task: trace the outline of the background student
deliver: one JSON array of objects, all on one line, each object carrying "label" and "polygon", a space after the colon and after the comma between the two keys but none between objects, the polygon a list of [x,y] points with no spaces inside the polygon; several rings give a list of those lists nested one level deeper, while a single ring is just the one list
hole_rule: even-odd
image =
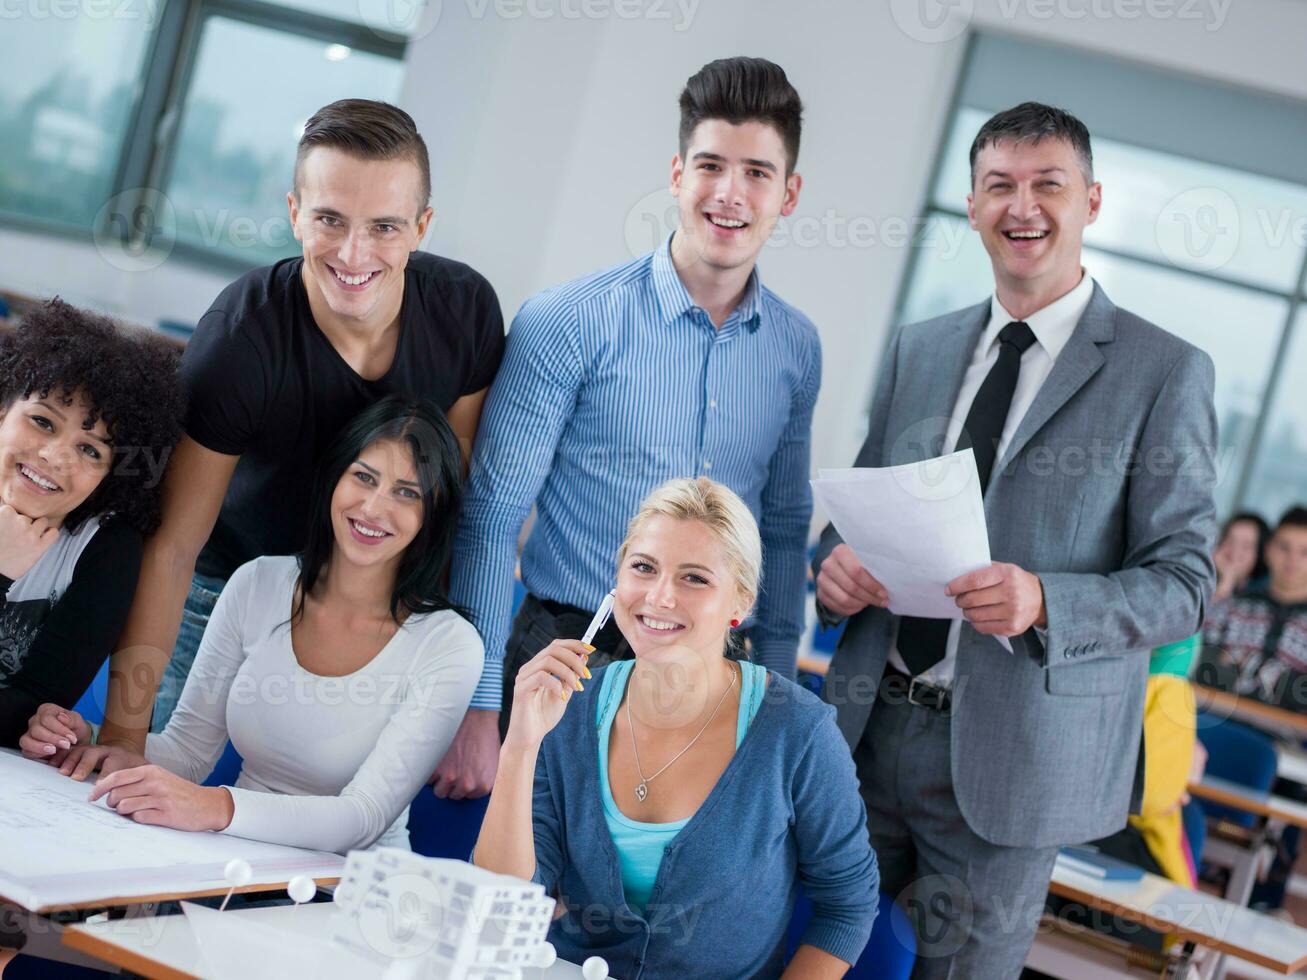
[{"label": "background student", "polygon": [[[118,327],[107,319],[54,300],[29,312],[16,331],[0,340],[0,744],[13,748],[42,701],[70,705],[80,698],[113,648],[132,600],[144,534],[151,532],[159,521],[159,477],[180,431],[183,400],[175,352],[158,338]],[[49,754],[71,747],[74,732],[56,723],[49,742]]]},{"label": "background student", "polygon": [[866,945],[877,910],[877,873],[853,768],[829,708],[791,681],[759,665],[732,657],[730,634],[748,614],[759,592],[762,548],[756,524],[744,503],[723,485],[701,478],[669,481],[646,497],[620,546],[613,616],[635,657],[590,671],[590,648],[574,640],[553,640],[518,672],[511,724],[501,752],[500,770],[473,857],[478,866],[542,882],[568,909],[549,932],[560,956],[576,962],[601,954],[616,977],[774,977],[780,975],[796,883],[801,882],[816,910],[785,977],[841,977]]},{"label": "background student", "polygon": [[1244,591],[1251,586],[1264,586],[1268,568],[1265,557],[1266,546],[1270,537],[1270,528],[1260,515],[1250,512],[1242,512],[1234,515],[1224,525],[1214,556],[1217,580],[1212,599],[1214,604]]},{"label": "background student", "polygon": [[190,396],[185,432],[165,476],[161,528],[146,542],[136,599],[117,648],[101,740],[140,751],[149,724],[155,684],[163,674],[153,727],[161,731],[177,700],[216,599],[235,568],[261,555],[288,555],[304,548],[304,518],[317,461],[343,425],[363,408],[391,392],[428,397],[443,410],[462,445],[472,446],[485,390],[496,372],[503,347],[502,319],[495,293],[484,278],[463,263],[416,251],[430,223],[430,172],[426,147],[408,114],[391,105],[363,100],[341,100],[319,110],[307,122],[299,142],[292,190],[286,195],[291,223],[304,255],[247,273],[223,291],[200,321],[183,357],[182,372]]},{"label": "background student", "polygon": [[[139,822],[187,830],[221,830],[237,836],[338,852],[375,844],[408,848],[407,807],[455,736],[480,673],[483,648],[473,628],[450,607],[440,590],[460,499],[461,458],[456,438],[434,404],[391,395],[359,414],[327,449],[311,492],[306,549],[300,557],[261,557],[239,568],[219,598],[177,710],[163,732],[148,736],[143,756],[121,747],[79,746],[62,759],[59,770],[81,780],[102,767],[91,799],[104,797],[116,811]],[[202,787],[229,738],[244,760],[241,773],[232,787]],[[23,740],[25,755],[44,757],[37,726]],[[84,742],[86,725],[74,716],[71,722]],[[46,705],[38,722],[60,710]]]},{"label": "background student", "polygon": [[[708,63],[688,81],[680,98],[679,149],[671,165],[670,186],[681,218],[677,231],[653,253],[544,292],[524,303],[510,331],[503,369],[491,392],[469,479],[468,500],[456,547],[451,593],[468,610],[486,641],[487,667],[474,704],[507,728],[516,671],[554,637],[578,637],[609,587],[611,557],[622,539],[625,522],[651,488],[672,477],[703,474],[725,483],[745,501],[761,527],[766,565],[750,637],[757,662],[791,677],[804,620],[804,561],[811,510],[808,476],[811,420],[821,372],[819,338],[809,320],[761,284],[755,262],[779,217],[794,212],[802,183],[796,167],[801,131],[801,101],[780,67],[763,59],[733,58]],[[436,793],[483,795],[493,782],[496,751],[480,754],[484,768],[441,766]],[[521,557],[521,577],[529,593],[509,628],[518,533],[534,504],[537,516]],[[595,640],[604,660],[622,641],[614,627]]]},{"label": "background student", "polygon": [[1264,550],[1269,577],[1263,585],[1214,603],[1204,623],[1202,655],[1197,674],[1199,682],[1300,712],[1307,712],[1307,688],[1297,680],[1307,672],[1307,507],[1294,506],[1281,517]]}]

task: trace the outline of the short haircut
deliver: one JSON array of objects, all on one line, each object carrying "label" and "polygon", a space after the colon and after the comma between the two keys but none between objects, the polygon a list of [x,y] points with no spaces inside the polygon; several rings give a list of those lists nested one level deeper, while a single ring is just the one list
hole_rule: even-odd
[{"label": "short haircut", "polygon": [[1065,140],[1072,147],[1087,185],[1093,184],[1092,153],[1089,130],[1079,119],[1064,110],[1034,102],[1026,102],[998,113],[984,123],[974,139],[970,151],[971,182],[974,188],[976,177],[976,165],[979,154],[987,146],[1005,141],[1021,144],[1035,144],[1045,139]]},{"label": "short haircut", "polygon": [[178,373],[179,352],[161,338],[143,330],[118,326],[110,318],[76,308],[56,298],[27,312],[16,330],[0,341],[0,408],[6,411],[16,402],[33,396],[71,406],[77,394],[84,396],[89,408],[88,428],[103,418],[115,456],[109,471],[87,499],[63,519],[64,526],[73,532],[88,516],[113,514],[143,534],[151,534],[159,526],[161,505],[159,477],[180,435],[186,400]]},{"label": "short haircut", "polygon": [[710,62],[689,79],[679,98],[680,111],[679,146],[683,161],[696,128],[705,120],[720,119],[734,125],[755,121],[769,124],[779,133],[787,156],[785,175],[793,171],[799,154],[803,107],[797,92],[789,82],[783,68],[763,58],[734,57]]},{"label": "short haircut", "polygon": [[309,152],[318,147],[334,148],[361,160],[385,160],[408,159],[415,163],[420,173],[419,214],[427,207],[431,191],[430,165],[426,146],[411,116],[397,107],[384,102],[361,99],[342,99],[319,109],[307,122],[298,145],[294,175],[294,191],[298,201],[303,162]]},{"label": "short haircut", "polygon": [[1287,526],[1307,528],[1307,506],[1301,505],[1295,505],[1287,510],[1281,517],[1276,526],[1276,532]]},{"label": "short haircut", "polygon": [[618,551],[619,564],[624,560],[632,540],[650,519],[659,516],[702,523],[721,546],[743,604],[750,608],[758,597],[762,571],[762,548],[759,530],[751,512],[741,499],[725,485],[704,477],[695,479],[681,478],[667,481],[649,493],[628,525],[626,536]]}]

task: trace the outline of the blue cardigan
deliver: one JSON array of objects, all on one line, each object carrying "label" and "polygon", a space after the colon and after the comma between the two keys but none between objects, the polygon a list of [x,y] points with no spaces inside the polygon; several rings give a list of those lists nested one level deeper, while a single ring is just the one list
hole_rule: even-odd
[{"label": "blue cardigan", "polygon": [[600,795],[597,699],[602,671],[597,671],[584,692],[573,696],[561,722],[542,742],[534,784],[533,822],[537,867],[534,877],[568,909],[548,935],[561,957],[577,963],[594,954],[604,957],[617,980],[776,977],[783,971],[786,936],[799,881],[816,909],[801,941],[855,963],[869,937],[878,906],[878,872],[851,754],[834,721],[834,709],[801,687],[773,673],[762,706],[730,763],[702,805],[666,850],[644,918],[626,904],[617,854],[605,821]]}]

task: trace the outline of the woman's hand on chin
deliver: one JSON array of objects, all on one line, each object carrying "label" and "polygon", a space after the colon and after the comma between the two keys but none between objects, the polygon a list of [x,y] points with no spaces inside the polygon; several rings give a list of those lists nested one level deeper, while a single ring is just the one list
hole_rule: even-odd
[{"label": "woman's hand on chin", "polygon": [[572,693],[583,689],[584,682],[591,676],[586,664],[590,650],[578,640],[556,639],[520,669],[516,677],[511,719],[504,746],[535,749],[562,718]]},{"label": "woman's hand on chin", "polygon": [[228,827],[234,814],[234,805],[231,794],[224,788],[199,786],[156,765],[149,764],[117,771],[100,777],[88,799],[92,802],[103,797],[111,809],[140,823],[190,831],[220,831]]},{"label": "woman's hand on chin", "polygon": [[44,518],[29,519],[8,504],[0,503],[0,573],[12,580],[18,580],[31,569],[58,537],[59,529]]}]

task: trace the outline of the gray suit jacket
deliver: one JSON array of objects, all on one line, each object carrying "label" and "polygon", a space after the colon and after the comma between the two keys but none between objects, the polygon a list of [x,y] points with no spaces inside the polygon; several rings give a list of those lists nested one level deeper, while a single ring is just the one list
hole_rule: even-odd
[{"label": "gray suit jacket", "polygon": [[[1089,305],[994,470],[984,501],[993,561],[1013,562],[1041,578],[1049,621],[1044,643],[1034,629],[1013,640],[1013,655],[963,622],[959,642],[952,725],[952,777],[959,806],[971,829],[991,843],[1012,846],[1049,846],[1095,839],[1120,830],[1142,790],[1142,716],[1149,650],[1198,632],[1213,583],[1214,490],[1217,431],[1213,404],[1214,368],[1207,354],[1118,307],[1096,286]],[[985,303],[898,331],[884,357],[867,438],[855,465],[877,467],[918,461],[941,454],[949,415],[991,308]],[[862,738],[886,662],[897,617],[871,606],[850,619],[827,676],[824,697],[837,708],[837,722],[852,747]],[[841,538],[828,525],[815,558],[815,570]]]}]

